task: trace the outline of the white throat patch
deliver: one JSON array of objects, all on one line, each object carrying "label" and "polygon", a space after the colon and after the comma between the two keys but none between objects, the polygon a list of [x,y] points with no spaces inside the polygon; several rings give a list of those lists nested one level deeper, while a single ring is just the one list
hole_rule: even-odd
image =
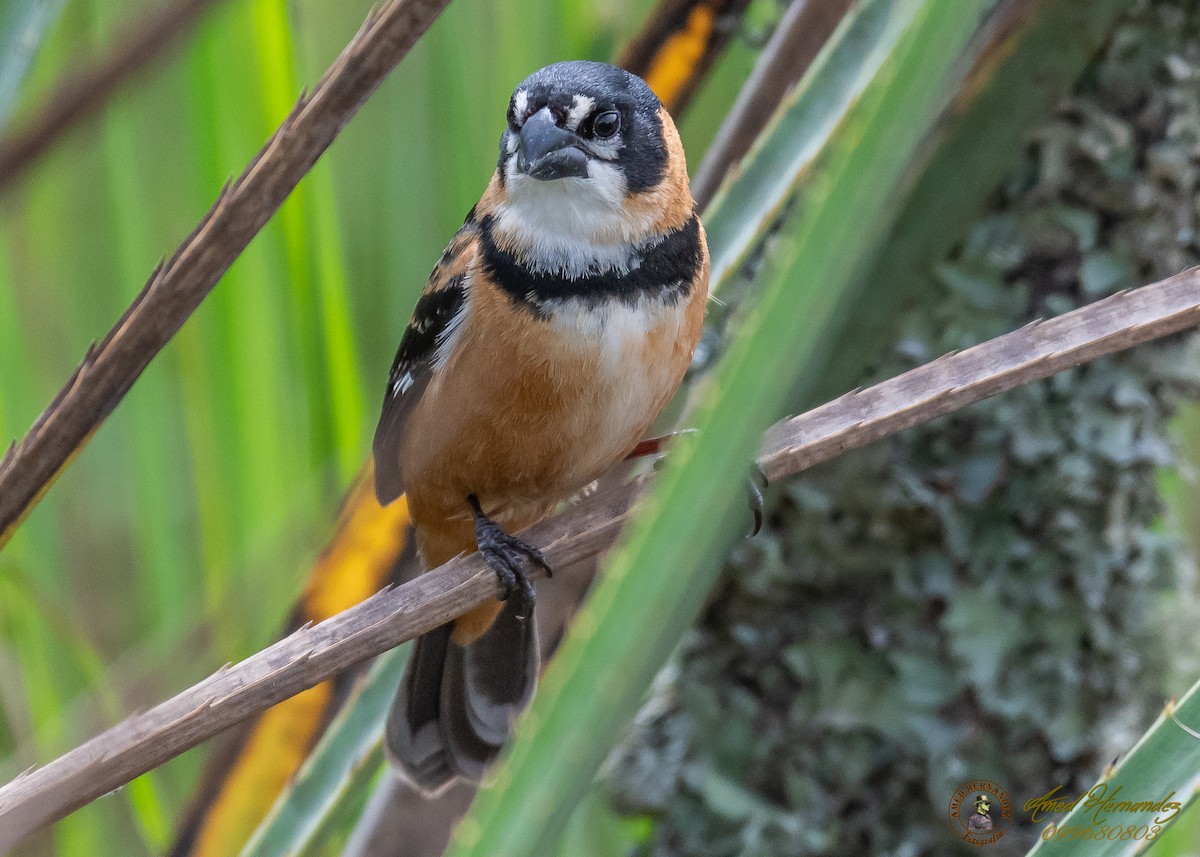
[{"label": "white throat patch", "polygon": [[540,181],[517,171],[515,156],[510,156],[505,165],[507,200],[495,210],[494,230],[535,271],[572,277],[613,270],[624,273],[637,263],[634,252],[650,233],[653,226],[653,214],[633,215],[625,207],[626,183],[618,168],[593,158],[588,163],[588,178],[566,178],[549,181]]}]

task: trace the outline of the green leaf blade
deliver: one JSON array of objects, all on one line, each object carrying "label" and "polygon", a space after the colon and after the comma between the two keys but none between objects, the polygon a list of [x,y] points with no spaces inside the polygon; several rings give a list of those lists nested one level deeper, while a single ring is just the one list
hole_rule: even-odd
[{"label": "green leaf blade", "polygon": [[[1121,857],[1144,853],[1157,854],[1154,844],[1194,803],[1200,788],[1200,685],[1198,681],[1178,704],[1170,705],[1112,772],[1088,793],[1073,810],[1065,815],[1051,815],[1029,857]],[[1182,804],[1178,812],[1150,809],[1141,812],[1105,811],[1104,804],[1108,800],[1157,803],[1164,799]],[[1154,829],[1153,838],[1110,839],[1087,837],[1087,830],[1101,830],[1102,825]]]}]

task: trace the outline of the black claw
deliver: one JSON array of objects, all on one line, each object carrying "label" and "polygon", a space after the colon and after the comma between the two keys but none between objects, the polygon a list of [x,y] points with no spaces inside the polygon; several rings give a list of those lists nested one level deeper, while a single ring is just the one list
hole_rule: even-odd
[{"label": "black claw", "polygon": [[[764,500],[763,491],[768,485],[767,477],[760,467],[756,463],[747,482],[749,496],[748,501],[754,520],[754,525],[750,537],[756,536],[761,530],[763,519]],[[760,482],[762,487],[758,486]]]},{"label": "black claw", "polygon": [[543,569],[547,576],[551,576],[551,569],[540,551],[506,532],[494,521],[484,514],[476,496],[472,494],[466,498],[475,515],[475,529],[477,548],[487,563],[496,573],[503,590],[499,600],[506,600],[515,593],[519,596],[522,603],[517,615],[523,619],[532,615],[536,598],[535,590],[528,576],[526,565],[531,562]]},{"label": "black claw", "polygon": [[544,571],[547,577],[553,577],[552,570],[542,552],[538,549],[519,540],[514,538],[513,540],[517,543],[518,549],[523,557],[537,565]]}]

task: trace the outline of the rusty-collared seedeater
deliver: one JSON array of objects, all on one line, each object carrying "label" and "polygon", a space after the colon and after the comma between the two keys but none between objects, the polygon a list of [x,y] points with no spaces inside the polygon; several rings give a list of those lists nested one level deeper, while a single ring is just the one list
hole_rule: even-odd
[{"label": "rusty-collared seedeater", "polygon": [[538,521],[631,453],[678,388],[699,339],[708,295],[709,256],[690,190],[683,150],[673,121],[642,79],[605,63],[574,61],[550,65],[524,79],[511,96],[496,170],[483,195],[436,264],[403,337],[390,374],[374,445],[377,497],[385,505],[406,494],[424,568],[434,568],[459,554],[479,550],[511,597],[485,605],[418,639],[387,726],[387,750],[399,769],[424,791],[437,791],[458,777],[478,780],[503,743],[514,719],[533,694],[539,666],[528,563],[546,566],[540,551],[510,535]]}]

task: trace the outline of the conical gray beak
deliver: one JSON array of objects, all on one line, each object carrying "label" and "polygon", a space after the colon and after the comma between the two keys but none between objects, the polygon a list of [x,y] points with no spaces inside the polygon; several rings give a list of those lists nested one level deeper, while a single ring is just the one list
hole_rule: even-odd
[{"label": "conical gray beak", "polygon": [[517,166],[520,171],[536,179],[546,181],[569,177],[587,177],[587,156],[577,145],[578,139],[576,135],[559,127],[548,107],[544,107],[526,120],[519,133],[518,159]]}]

